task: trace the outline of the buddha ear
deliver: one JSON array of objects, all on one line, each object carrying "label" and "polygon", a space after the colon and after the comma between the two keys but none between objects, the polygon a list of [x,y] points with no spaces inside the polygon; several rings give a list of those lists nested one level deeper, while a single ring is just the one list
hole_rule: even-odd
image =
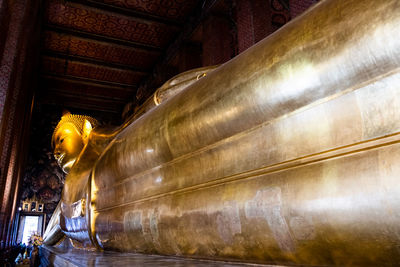
[{"label": "buddha ear", "polygon": [[90,122],[89,121],[85,119],[85,121],[83,127],[83,136],[82,136],[84,144],[87,144],[89,137],[90,134],[92,130],[92,126]]}]

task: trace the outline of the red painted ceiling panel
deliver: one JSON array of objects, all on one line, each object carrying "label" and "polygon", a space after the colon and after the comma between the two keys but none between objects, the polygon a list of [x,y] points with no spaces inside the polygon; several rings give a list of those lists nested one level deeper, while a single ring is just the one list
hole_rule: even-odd
[{"label": "red painted ceiling panel", "polygon": [[139,69],[150,69],[161,54],[159,52],[155,52],[121,46],[78,37],[49,31],[45,31],[44,49],[51,51],[65,53],[74,56],[78,56],[96,59],[99,60],[131,66],[135,66]]},{"label": "red painted ceiling panel", "polygon": [[74,29],[91,33],[103,35],[159,47],[165,47],[177,33],[178,29],[161,23],[135,19],[79,5],[70,3],[64,4],[58,1],[53,1],[48,3],[46,13],[47,23]]},{"label": "red painted ceiling panel", "polygon": [[114,82],[130,85],[136,85],[143,79],[144,75],[143,73],[138,73],[133,71],[116,69],[117,68],[110,68],[91,64],[61,59],[48,57],[42,57],[42,72],[48,73],[73,76],[86,78],[103,81]]},{"label": "red painted ceiling panel", "polygon": [[38,96],[39,101],[46,104],[57,105],[69,108],[73,108],[91,110],[97,110],[101,111],[110,112],[120,113],[125,105],[119,101],[108,100],[106,101],[103,99],[87,98],[83,95],[76,95],[61,94],[57,92],[51,92],[51,91],[44,94]]},{"label": "red painted ceiling panel", "polygon": [[125,100],[134,97],[134,90],[131,91],[113,88],[114,87],[97,86],[93,84],[82,83],[74,81],[65,81],[67,80],[51,77],[42,77],[41,86],[46,88],[51,91],[61,92],[84,96],[103,97],[111,99],[116,99]]},{"label": "red painted ceiling panel", "polygon": [[182,21],[185,18],[192,12],[196,5],[197,0],[150,0],[146,1],[132,0],[95,0],[95,1],[126,8],[158,16],[165,17]]}]

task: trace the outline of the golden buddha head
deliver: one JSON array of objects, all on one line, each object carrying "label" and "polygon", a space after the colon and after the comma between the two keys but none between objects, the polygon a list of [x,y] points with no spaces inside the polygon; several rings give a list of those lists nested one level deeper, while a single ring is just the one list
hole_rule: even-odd
[{"label": "golden buddha head", "polygon": [[62,169],[66,173],[68,173],[73,165],[76,161],[82,151],[88,140],[91,130],[98,125],[98,121],[91,117],[82,115],[76,115],[66,112],[62,117],[55,129],[52,136],[52,146],[55,158],[58,164]]}]

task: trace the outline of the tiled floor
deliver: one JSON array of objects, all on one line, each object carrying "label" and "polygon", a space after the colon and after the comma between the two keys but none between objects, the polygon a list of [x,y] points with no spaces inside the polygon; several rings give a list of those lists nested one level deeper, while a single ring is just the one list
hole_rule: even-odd
[{"label": "tiled floor", "polygon": [[222,262],[214,261],[189,259],[183,258],[152,255],[148,255],[132,253],[121,253],[108,251],[104,252],[89,251],[72,249],[49,247],[42,247],[42,253],[45,257],[44,266],[69,266],[73,267],[94,266],[116,266],[120,267],[137,266],[149,266],[172,267],[222,267],[257,266],[271,266],[269,265],[264,265],[246,264]]}]

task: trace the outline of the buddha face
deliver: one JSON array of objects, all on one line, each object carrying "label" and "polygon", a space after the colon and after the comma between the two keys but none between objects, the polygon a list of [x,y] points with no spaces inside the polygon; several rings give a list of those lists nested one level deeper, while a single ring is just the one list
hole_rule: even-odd
[{"label": "buddha face", "polygon": [[57,161],[59,165],[65,173],[68,173],[78,157],[84,146],[82,135],[72,123],[67,122],[62,124],[55,133],[54,136],[53,146],[54,150],[54,156]]}]

